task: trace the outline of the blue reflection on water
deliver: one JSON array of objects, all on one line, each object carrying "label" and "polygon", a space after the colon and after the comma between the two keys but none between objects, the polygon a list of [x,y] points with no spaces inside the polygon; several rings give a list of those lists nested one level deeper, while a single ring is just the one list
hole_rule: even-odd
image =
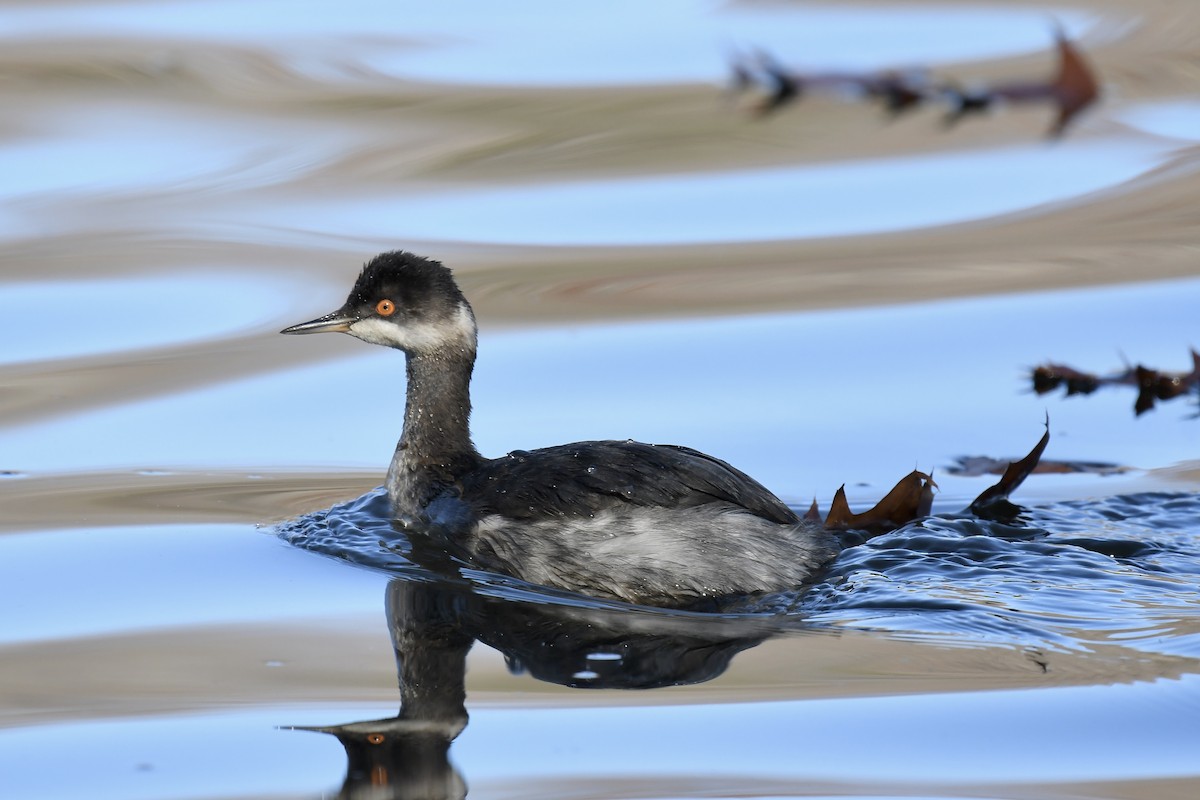
[{"label": "blue reflection on water", "polygon": [[[48,800],[86,796],[94,800],[164,800],[168,798],[223,797],[316,797],[313,786],[333,785],[345,767],[345,753],[331,737],[301,736],[275,729],[290,719],[311,717],[310,709],[260,707],[208,713],[177,713],[169,715],[85,720],[0,731],[0,797]],[[74,767],[69,775],[53,766],[62,762],[64,752],[70,752]]]},{"label": "blue reflection on water", "polygon": [[0,9],[0,38],[147,37],[157,41],[215,39],[224,43],[247,41],[288,51],[293,65],[317,74],[349,76],[349,71],[329,71],[330,64],[356,64],[402,76],[454,82],[577,85],[591,83],[644,83],[709,80],[722,75],[722,50],[733,42],[769,47],[796,58],[796,65],[843,69],[866,69],[996,58],[1047,49],[1052,18],[1062,23],[1074,38],[1090,27],[1092,16],[1075,10],[1036,11],[1019,8],[872,8],[866,11],[835,6],[741,5],[705,0],[672,0],[651,3],[629,0],[592,4],[567,4],[528,0],[496,4],[480,2],[423,3],[346,0],[332,14],[325,3],[226,0],[219,2],[97,3]]},{"label": "blue reflection on water", "polygon": [[1119,114],[1120,119],[1135,127],[1158,136],[1191,141],[1200,140],[1200,102],[1180,100],[1179,101],[1135,104]]},{"label": "blue reflection on water", "polygon": [[1126,139],[1050,145],[1042,143],[999,149],[704,174],[641,177],[465,191],[428,192],[414,196],[256,206],[238,218],[266,225],[380,239],[390,237],[518,244],[575,245],[648,245],[788,239],[888,232],[978,220],[1077,198],[1130,180],[1155,167],[1164,153],[1161,144]]},{"label": "blue reflection on water", "polygon": [[32,135],[17,136],[0,146],[0,170],[5,178],[0,187],[0,199],[77,192],[127,192],[137,194],[178,186],[210,184],[236,174],[240,186],[268,183],[328,160],[356,145],[351,133],[335,123],[308,123],[303,139],[294,136],[294,127],[280,120],[231,114],[214,115],[183,104],[149,103],[126,100],[101,103],[74,103],[68,113],[49,111],[38,114],[38,130]]},{"label": "blue reflection on water", "polygon": [[[1115,390],[1086,398],[1030,397],[1024,370],[1049,357],[1101,373],[1121,365],[1121,356],[1166,368],[1185,368],[1200,290],[1197,279],[1151,284],[803,314],[781,314],[491,333],[485,320],[473,390],[473,429],[481,451],[489,455],[570,441],[624,437],[693,446],[728,460],[795,502],[826,496],[846,480],[853,500],[857,480],[888,485],[915,466],[938,467],[964,452],[1002,456],[1024,453],[1041,432],[1042,415],[1049,410],[1055,439],[1048,457],[1120,462],[1142,467],[1163,466],[1195,458],[1193,441],[1179,430],[1190,410],[1183,398],[1134,420],[1131,396]],[[195,390],[0,430],[1,468],[35,472],[166,466],[386,467],[398,436],[404,399],[403,356],[345,338],[345,359]],[[1072,482],[1067,475],[1023,486],[1022,498],[1046,484],[1056,492]],[[341,302],[341,291],[313,307],[311,316]],[[1048,343],[1047,325],[1073,334]],[[968,481],[962,500],[978,492],[978,481]],[[948,491],[956,480],[942,475],[938,480]],[[266,336],[294,319],[282,319]]]},{"label": "blue reflection on water", "polygon": [[0,613],[0,644],[108,635],[114,633],[260,622],[275,626],[294,620],[317,625],[322,620],[336,620],[377,608],[384,580],[364,571],[348,570],[283,545],[272,536],[245,525],[192,525],[81,529],[0,535],[0,585],[5,602]]},{"label": "blue reflection on water", "polygon": [[[190,342],[203,341],[263,323],[270,315],[281,287],[289,282],[288,278],[265,280],[227,274],[216,281],[215,276],[194,274],[29,283],[6,283],[0,297],[0,340],[6,344],[0,351],[0,364],[26,363],[148,348],[164,348]],[[87,303],[86,332],[71,324],[45,324],[57,310],[79,309],[81,301]]]},{"label": "blue reflection on water", "polygon": [[[598,775],[677,789],[673,797],[715,797],[714,787],[752,797],[816,797],[823,789],[839,796],[876,797],[887,795],[957,797],[952,784],[968,787],[967,796],[993,796],[970,784],[988,784],[995,793],[1024,795],[1037,783],[1101,782],[1194,776],[1196,677],[1107,686],[792,701],[555,708],[472,706],[470,727],[454,745],[452,758],[478,796],[514,796],[514,787],[553,787],[555,797],[581,785],[594,794]],[[346,759],[333,738],[274,729],[276,725],[329,723],[378,717],[392,710],[382,703],[367,707],[278,706],[156,718],[61,723],[0,733],[0,786],[8,797],[79,798],[79,784],[58,770],[65,752],[89,782],[88,798],[161,798],[311,793],[316,782],[336,783]]]},{"label": "blue reflection on water", "polygon": [[[646,3],[635,0],[570,6],[528,1],[472,9],[472,20],[447,27],[443,10],[424,17],[426,37],[443,36],[434,46],[384,51],[364,59],[382,72],[440,81],[494,84],[558,85],[682,82],[722,78],[721,49],[733,43],[770,48],[801,68],[864,70],[995,58],[1044,49],[1048,43],[1048,14],[1012,8],[872,8],[869,12],[835,6],[730,4],[701,0]],[[1058,15],[1074,35],[1089,27],[1090,16],[1071,11]]]},{"label": "blue reflection on water", "polygon": [[[500,710],[472,717],[470,734],[456,744],[455,756],[466,775],[516,781],[536,770],[539,777],[612,773],[616,764],[627,765],[620,773],[642,776],[672,774],[717,776],[730,773],[855,782],[863,780],[1003,781],[1095,781],[1194,774],[1194,760],[1188,750],[1197,740],[1193,717],[1198,679],[1190,675],[1176,682],[1016,691],[693,706],[686,705],[631,708]],[[527,754],[553,751],[558,757],[533,761]],[[740,731],[735,742],[715,731]],[[563,741],[578,742],[580,747],[563,747]],[[728,753],[737,753],[733,770]]]}]

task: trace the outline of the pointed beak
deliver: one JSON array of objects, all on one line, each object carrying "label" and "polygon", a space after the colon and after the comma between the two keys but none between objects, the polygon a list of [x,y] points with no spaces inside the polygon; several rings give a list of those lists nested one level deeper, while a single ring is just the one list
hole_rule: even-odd
[{"label": "pointed beak", "polygon": [[348,332],[352,323],[358,320],[341,309],[319,318],[283,329],[280,333],[287,334],[304,334],[330,332]]}]

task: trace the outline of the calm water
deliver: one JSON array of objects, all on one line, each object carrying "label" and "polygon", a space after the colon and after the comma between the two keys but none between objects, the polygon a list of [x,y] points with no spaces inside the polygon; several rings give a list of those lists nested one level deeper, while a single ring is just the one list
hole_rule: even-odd
[{"label": "calm water", "polygon": [[[1187,371],[1200,295],[1198,11],[1182,0],[1144,12],[1107,0],[1029,7],[674,2],[563,9],[551,4],[275,3],[239,2],[0,4],[0,377],[0,797],[23,798],[532,797],[1194,798],[1200,789],[1200,433],[1195,392],[1134,417],[1134,392],[1113,388],[1085,398],[1032,394],[1027,370],[1048,359],[1106,375],[1130,363]],[[282,338],[275,331],[337,307],[363,259],[398,246],[440,258],[456,269],[483,326],[474,390],[476,443],[488,455],[578,439],[623,437],[691,445],[734,462],[797,507],[828,502],[843,483],[853,505],[870,503],[913,467],[933,471],[941,489],[931,518],[845,551],[819,583],[709,615],[620,607],[476,572],[447,584],[413,567],[375,492],[395,442],[404,387],[401,356],[340,337]],[[862,104],[812,97],[770,120],[755,120],[720,94],[728,51],[763,46],[800,69],[829,70],[922,66],[966,82],[1045,75],[1052,17],[1083,45],[1104,79],[1106,99],[1056,144],[1043,142],[1047,109],[1011,109],[944,131],[933,108],[890,122]],[[950,474],[960,456],[1018,457],[1036,442],[1048,413],[1052,439],[1046,459],[1119,465],[1118,474],[1036,474],[1016,494],[1022,514],[1001,524],[960,513],[991,478]]]}]

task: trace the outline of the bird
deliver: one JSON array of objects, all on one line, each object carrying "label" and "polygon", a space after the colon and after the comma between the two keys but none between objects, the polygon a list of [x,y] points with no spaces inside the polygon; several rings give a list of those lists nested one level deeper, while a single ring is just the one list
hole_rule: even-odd
[{"label": "bird", "polygon": [[722,460],[687,447],[622,440],[585,441],[485,457],[477,449],[470,434],[470,386],[477,352],[478,330],[474,311],[447,267],[435,260],[397,249],[377,255],[364,265],[343,306],[326,315],[282,330],[284,334],[343,332],[366,342],[401,350],[406,356],[406,395],[401,435],[387,473],[386,488],[394,524],[416,544],[432,546],[471,567],[513,577],[527,583],[637,605],[689,608],[753,594],[796,589],[810,582],[840,550],[838,539],[812,519],[802,518],[762,484]]}]

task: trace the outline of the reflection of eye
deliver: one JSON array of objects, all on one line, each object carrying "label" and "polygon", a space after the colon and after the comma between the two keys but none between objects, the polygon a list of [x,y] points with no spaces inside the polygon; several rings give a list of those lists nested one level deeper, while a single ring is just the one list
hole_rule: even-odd
[{"label": "reflection of eye", "polygon": [[384,735],[380,733],[371,733],[366,737],[368,742],[372,744],[377,745],[383,743],[385,739]]},{"label": "reflection of eye", "polygon": [[391,316],[395,311],[395,305],[390,299],[383,299],[378,302],[376,306],[376,312],[382,316]]}]

